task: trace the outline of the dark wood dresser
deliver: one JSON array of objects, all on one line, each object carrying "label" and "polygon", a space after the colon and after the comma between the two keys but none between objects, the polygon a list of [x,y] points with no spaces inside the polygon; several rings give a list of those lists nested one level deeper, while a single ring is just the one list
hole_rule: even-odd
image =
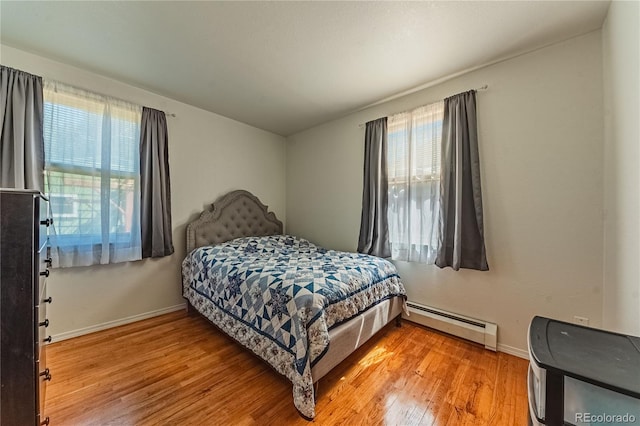
[{"label": "dark wood dresser", "polygon": [[52,378],[45,361],[45,344],[51,340],[45,331],[49,323],[46,317],[46,306],[52,302],[46,291],[46,281],[51,263],[48,241],[48,228],[52,222],[49,216],[48,200],[37,191],[0,189],[0,424],[9,426],[48,425],[50,419],[43,414],[46,384]]}]

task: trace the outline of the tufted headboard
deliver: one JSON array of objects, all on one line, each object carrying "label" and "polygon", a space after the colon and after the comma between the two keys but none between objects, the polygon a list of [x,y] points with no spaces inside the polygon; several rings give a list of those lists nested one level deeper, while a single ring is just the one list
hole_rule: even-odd
[{"label": "tufted headboard", "polygon": [[211,209],[201,213],[199,218],[188,224],[186,231],[187,237],[187,253],[198,247],[222,243],[237,238],[249,236],[262,236],[283,234],[283,223],[278,220],[273,212],[269,212],[267,207],[257,197],[245,190],[235,190],[224,195],[214,202]]}]

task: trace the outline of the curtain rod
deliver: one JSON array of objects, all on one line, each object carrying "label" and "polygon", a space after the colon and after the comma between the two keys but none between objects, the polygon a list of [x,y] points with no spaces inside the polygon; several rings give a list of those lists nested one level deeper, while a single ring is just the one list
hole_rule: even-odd
[{"label": "curtain rod", "polygon": [[[486,84],[482,86],[475,89],[471,89],[471,90],[480,91],[484,91],[488,90],[489,87],[488,84]],[[361,128],[366,126],[366,123],[361,123],[357,126]],[[462,92],[460,93],[465,93],[463,92]]]}]

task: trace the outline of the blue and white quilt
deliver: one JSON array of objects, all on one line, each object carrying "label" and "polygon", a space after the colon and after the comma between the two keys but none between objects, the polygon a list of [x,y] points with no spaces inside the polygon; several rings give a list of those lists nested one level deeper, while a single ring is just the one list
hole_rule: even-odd
[{"label": "blue and white quilt", "polygon": [[195,308],[221,329],[269,363],[293,383],[294,405],[307,418],[315,418],[315,403],[311,368],[329,349],[329,330],[383,301],[395,296],[405,296],[405,290],[393,264],[383,259],[368,255],[327,250],[317,246],[306,240],[285,235],[240,238],[219,245],[197,248],[186,257],[182,264],[183,282],[183,294]]}]

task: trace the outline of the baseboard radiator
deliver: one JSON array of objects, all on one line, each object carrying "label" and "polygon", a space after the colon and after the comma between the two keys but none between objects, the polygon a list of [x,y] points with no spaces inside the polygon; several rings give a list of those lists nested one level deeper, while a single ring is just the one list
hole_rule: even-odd
[{"label": "baseboard radiator", "polygon": [[407,306],[410,316],[404,318],[408,320],[434,329],[484,345],[486,349],[497,351],[497,325],[493,323],[467,317],[432,307],[408,301]]}]

